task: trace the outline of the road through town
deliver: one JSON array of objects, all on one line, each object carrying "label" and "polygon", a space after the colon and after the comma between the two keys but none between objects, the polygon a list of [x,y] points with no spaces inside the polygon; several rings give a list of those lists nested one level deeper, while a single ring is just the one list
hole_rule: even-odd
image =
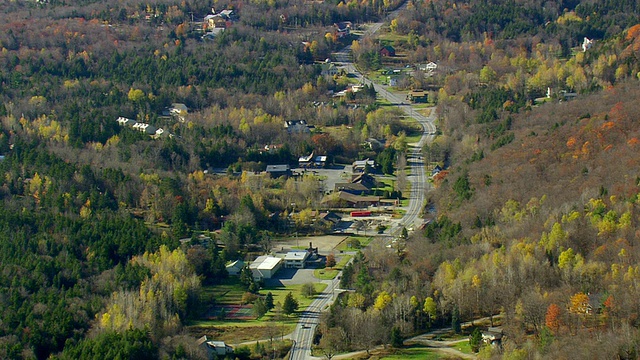
[{"label": "road through town", "polygon": [[[407,162],[412,172],[408,177],[411,187],[409,198],[409,204],[402,219],[393,226],[387,233],[397,237],[403,228],[409,229],[421,223],[421,212],[424,206],[428,183],[425,174],[425,167],[421,153],[422,146],[435,135],[436,130],[435,123],[435,111],[431,111],[429,116],[424,116],[411,105],[405,102],[403,95],[399,95],[392,92],[384,85],[374,83],[365,77],[359,72],[351,61],[350,53],[352,48],[349,45],[335,55],[336,60],[343,64],[346,71],[358,77],[362,83],[372,84],[380,97],[384,98],[404,111],[406,115],[415,119],[423,127],[423,134],[418,143],[410,144],[407,156]],[[318,324],[320,314],[333,300],[339,284],[340,273],[335,279],[330,281],[328,286],[307,308],[302,315],[291,338],[295,341],[290,354],[290,359],[295,360],[310,359],[313,335]],[[379,30],[383,23],[370,24],[364,36],[370,36]],[[396,17],[402,7],[388,15],[388,19]]]}]

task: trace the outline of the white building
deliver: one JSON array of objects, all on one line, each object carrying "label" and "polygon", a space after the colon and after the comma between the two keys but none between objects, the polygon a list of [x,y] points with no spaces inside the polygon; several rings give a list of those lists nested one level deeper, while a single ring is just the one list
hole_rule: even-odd
[{"label": "white building", "polygon": [[258,257],[251,263],[249,267],[252,272],[255,281],[259,281],[263,279],[269,279],[275,275],[275,274],[282,266],[283,259],[266,255]]},{"label": "white building", "polygon": [[309,256],[309,251],[290,251],[285,255],[284,260],[285,264],[285,268],[296,268],[300,269],[305,267],[306,260]]},{"label": "white building", "polygon": [[236,261],[230,263],[225,266],[225,267],[229,276],[238,276],[244,267],[245,265],[244,261],[240,260],[236,260]]}]

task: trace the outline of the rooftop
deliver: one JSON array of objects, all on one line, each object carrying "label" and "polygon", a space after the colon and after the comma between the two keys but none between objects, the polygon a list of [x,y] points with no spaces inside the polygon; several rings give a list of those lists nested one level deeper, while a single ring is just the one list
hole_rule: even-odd
[{"label": "rooftop", "polygon": [[262,255],[264,256],[260,256],[253,261],[250,266],[251,269],[265,270],[269,270],[275,268],[282,260],[282,259],[266,255]]},{"label": "rooftop", "polygon": [[308,256],[309,255],[307,251],[289,251],[285,256],[285,261],[304,261]]}]

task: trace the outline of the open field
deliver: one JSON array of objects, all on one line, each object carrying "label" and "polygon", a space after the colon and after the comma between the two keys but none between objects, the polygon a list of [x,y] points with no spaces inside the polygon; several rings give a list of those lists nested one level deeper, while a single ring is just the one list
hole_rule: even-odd
[{"label": "open field", "polygon": [[278,249],[282,248],[287,249],[292,249],[296,247],[307,248],[311,241],[313,247],[317,247],[320,254],[325,255],[329,253],[341,242],[347,238],[343,235],[324,235],[322,236],[307,236],[295,238],[284,239],[274,243],[274,247]]},{"label": "open field", "polygon": [[[241,284],[230,280],[226,283],[203,289],[203,299],[215,300],[215,305],[206,313],[211,314],[222,308],[229,309],[241,308],[241,313],[237,316],[232,315],[223,319],[213,316],[191,321],[188,327],[188,331],[197,337],[206,334],[217,339],[234,344],[246,341],[260,340],[273,336],[274,332],[278,335],[292,333],[298,321],[298,314],[305,309],[314,300],[301,295],[302,285],[293,285],[261,289],[260,295],[264,296],[270,291],[274,298],[274,304],[282,304],[287,293],[291,292],[299,304],[298,311],[291,316],[278,315],[274,309],[258,320],[253,317],[251,305],[239,307],[242,301],[242,296],[245,292]],[[316,293],[320,293],[328,286],[318,282],[315,286]]]},{"label": "open field", "polygon": [[449,359],[453,359],[456,357],[449,357],[443,354],[434,352],[432,349],[423,345],[415,345],[406,346],[400,349],[395,349],[391,348],[371,350],[369,356],[364,353],[351,357],[351,359],[367,359],[390,360],[430,360]]}]

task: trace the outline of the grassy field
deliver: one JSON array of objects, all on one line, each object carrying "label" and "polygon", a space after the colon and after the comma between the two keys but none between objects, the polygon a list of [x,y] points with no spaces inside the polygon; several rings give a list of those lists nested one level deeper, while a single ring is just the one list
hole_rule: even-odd
[{"label": "grassy field", "polygon": [[413,345],[398,349],[393,349],[387,350],[388,355],[381,351],[380,354],[376,354],[376,358],[383,360],[419,360],[434,360],[443,358],[425,346],[419,345]]},{"label": "grassy field", "polygon": [[457,344],[451,345],[450,347],[458,350],[466,354],[472,354],[471,345],[470,347],[469,341],[465,341]]},{"label": "grassy field", "polygon": [[[373,239],[373,237],[365,236],[351,236],[346,239],[338,244],[338,245],[335,249],[339,251],[351,251],[358,250],[358,248],[352,248],[348,247],[350,240],[355,239],[359,240],[360,244],[360,248],[363,248],[367,246]],[[340,267],[340,264],[338,264],[337,267]]]},{"label": "grassy field", "polygon": [[[302,285],[291,285],[271,288],[265,288],[260,290],[260,295],[265,295],[270,292],[273,296],[273,300],[274,304],[283,303],[285,297],[290,292],[298,302],[299,306],[297,312],[290,316],[276,319],[278,316],[273,309],[260,319],[248,319],[250,320],[227,318],[229,319],[202,319],[193,321],[188,325],[195,326],[236,327],[246,327],[265,326],[271,321],[277,320],[285,325],[295,326],[297,322],[297,313],[303,311],[310,305],[314,298],[308,298],[301,295],[301,291]],[[215,300],[215,304],[226,305],[242,305],[242,297],[245,292],[241,284],[236,281],[220,285],[203,287],[202,292],[203,303]],[[327,286],[327,284],[315,283],[316,294],[321,293]]]},{"label": "grassy field", "polygon": [[351,255],[343,255],[334,268],[326,269],[328,268],[322,269],[318,269],[314,270],[314,276],[321,280],[331,280],[335,278],[340,270],[342,270],[344,267],[353,256]]}]

